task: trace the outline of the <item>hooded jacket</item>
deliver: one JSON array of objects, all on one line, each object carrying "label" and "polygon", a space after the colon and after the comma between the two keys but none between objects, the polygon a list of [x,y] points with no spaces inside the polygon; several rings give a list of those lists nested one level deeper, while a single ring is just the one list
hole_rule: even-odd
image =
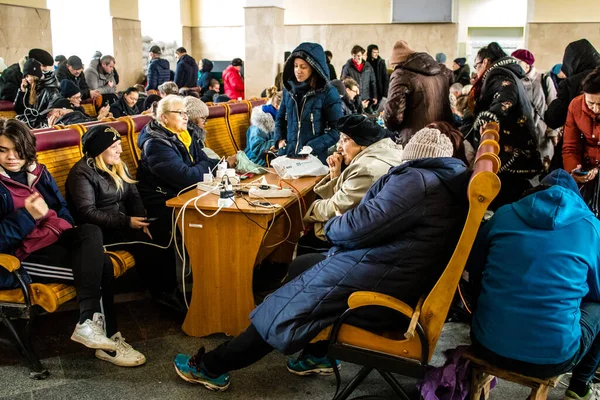
[{"label": "hooded jacket", "polygon": [[75,221],[79,224],[93,224],[103,229],[129,229],[132,216],[142,217],[146,215],[143,205],[135,184],[123,182],[123,190],[118,190],[114,180],[105,172],[96,169],[93,158],[85,156],[70,169],[66,184],[66,195],[69,206]]},{"label": "hooded jacket", "polygon": [[[202,59],[202,69],[198,72],[197,86],[201,88],[202,93],[209,89],[210,81],[212,77],[211,72],[213,69],[213,62],[208,59]],[[212,101],[212,99],[208,101]]]},{"label": "hooded jacket", "polygon": [[391,76],[387,102],[385,103],[383,118],[388,129],[396,132],[397,141],[404,146],[414,133],[433,122],[440,121],[452,122],[452,114],[449,97],[450,78],[440,64],[427,53],[413,53],[406,61],[397,65]]},{"label": "hooded jacket", "polygon": [[[93,59],[84,72],[86,82],[90,90],[98,90],[102,94],[116,94],[117,90],[117,83],[116,83],[114,71],[109,74],[106,73],[101,66],[100,59]],[[114,83],[112,87],[107,84],[110,82]]]},{"label": "hooded jacket", "polygon": [[262,106],[258,106],[253,108],[251,116],[251,125],[246,133],[247,141],[247,145],[244,151],[250,160],[255,163],[262,166],[266,166],[265,152],[275,145],[274,133],[275,123],[272,115],[262,110]]},{"label": "hooded jacket", "polygon": [[208,173],[218,164],[219,159],[210,159],[202,149],[203,145],[201,139],[200,128],[188,121],[188,131],[192,138],[192,142],[189,151],[176,135],[153,119],[142,130],[138,138],[138,146],[142,150],[140,163],[137,174],[138,184],[138,190],[147,209],[158,206],[165,206],[165,201],[176,196],[179,191],[193,184],[203,180],[203,174]]},{"label": "hooded jacket", "polygon": [[165,59],[159,58],[151,60],[148,67],[147,78],[147,82],[146,91],[151,90],[158,90],[158,86],[165,82],[170,81],[170,67],[169,62]]},{"label": "hooded jacket", "polygon": [[193,57],[187,54],[183,54],[179,59],[176,67],[174,80],[179,88],[185,87],[190,88],[195,87],[198,74],[198,65]]},{"label": "hooded jacket", "polygon": [[360,90],[360,97],[361,101],[379,98],[379,93],[377,89],[377,84],[375,72],[370,63],[363,60],[363,68],[361,72],[358,71],[351,57],[342,68],[341,75],[341,81],[347,77],[354,79],[359,84]]},{"label": "hooded jacket", "polygon": [[473,116],[475,120],[465,118],[463,128],[467,132],[465,136],[475,149],[479,147],[480,128],[490,121],[498,122],[500,126],[500,154],[501,166],[498,174],[502,182],[501,191],[490,207],[494,210],[500,206],[518,200],[524,191],[531,187],[529,180],[540,173],[542,169],[541,159],[539,155],[534,120],[534,113],[529,99],[521,81],[526,75],[517,60],[511,57],[503,57],[494,62],[486,71],[479,83],[481,86],[479,92],[474,88],[476,97]]},{"label": "hooded jacket", "polygon": [[327,221],[336,216],[336,211],[343,213],[357,206],[370,188],[380,177],[384,175],[392,168],[400,164],[402,160],[402,147],[395,144],[390,138],[385,138],[370,145],[359,153],[355,157],[337,178],[331,179],[329,174],[315,185],[314,192],[321,198],[314,201],[304,217],[304,222],[313,223],[315,235],[325,241],[324,226]]},{"label": "hooded jacket", "polygon": [[110,107],[110,111],[114,118],[118,118],[122,116],[128,116],[140,114],[138,107],[136,102],[132,108],[128,106],[124,97],[123,93]]},{"label": "hooded jacket", "polygon": [[600,223],[589,210],[579,193],[576,182],[563,170],[555,170],[541,182],[554,185],[550,188],[537,192],[499,209],[489,222],[482,225],[469,260],[471,279],[481,280],[481,290],[473,316],[472,333],[484,347],[503,357],[536,364],[560,364],[570,359],[579,348],[581,335],[580,322],[580,305],[583,300],[600,302],[600,262],[598,249],[600,245]]},{"label": "hooded jacket", "polygon": [[[468,207],[465,196],[469,173],[463,162],[453,158],[429,158],[405,162],[393,168],[373,185],[357,207],[329,220],[325,227],[326,238],[334,245],[325,259],[270,295],[250,315],[251,322],[265,341],[284,354],[290,354],[300,350],[324,328],[332,324],[347,308],[348,297],[356,291],[364,290],[377,292],[396,297],[414,307],[420,296],[429,292],[445,268],[459,237]],[[378,311],[369,312],[368,318],[380,322],[386,322]]]},{"label": "hooded jacket", "polygon": [[226,95],[231,99],[237,100],[239,98],[244,99],[244,81],[238,70],[233,65],[229,65],[223,72],[222,74],[224,90],[225,95]]},{"label": "hooded jacket", "polygon": [[[47,240],[57,233],[69,228],[74,223],[56,183],[43,164],[33,164],[28,169],[28,186],[23,185],[9,178],[5,171],[0,168],[0,253],[16,254],[23,257],[23,244],[28,238],[42,241]],[[39,193],[47,204],[50,211],[46,217],[36,221],[24,207],[15,207],[15,197],[26,197],[35,192]],[[2,268],[0,272],[0,288],[13,288],[17,283],[12,275]],[[37,238],[31,238],[32,233]],[[39,246],[38,242],[32,244]]]},{"label": "hooded jacket", "polygon": [[[339,133],[336,128],[337,121],[342,117],[342,109],[340,96],[336,88],[329,84],[329,71],[323,49],[319,44],[306,42],[299,45],[285,63],[283,74],[284,91],[276,121],[275,134],[275,143],[286,139],[286,146],[279,149],[278,155],[295,155],[306,145],[312,147],[314,154],[325,164],[328,148],[334,145],[339,139]],[[294,58],[302,58],[310,64],[317,79],[316,88],[308,88],[300,93],[299,89],[302,85],[297,82],[294,75]]]},{"label": "hooded jacket", "polygon": [[4,100],[14,102],[15,99],[23,78],[23,75],[19,63],[14,63],[4,70],[0,76],[0,100]]},{"label": "hooded jacket", "polygon": [[594,69],[600,65],[600,55],[587,39],[582,39],[571,43],[566,47],[563,59],[563,63],[561,69],[567,77],[558,85],[557,98],[550,105],[545,114],[544,120],[550,128],[556,129],[564,125],[566,121],[569,105],[574,98],[581,94],[581,85],[586,76]]},{"label": "hooded jacket", "polygon": [[82,99],[85,100],[90,98],[90,89],[86,81],[84,71],[78,76],[72,75],[68,68],[67,63],[65,62],[59,66],[55,72],[56,77],[59,82],[65,79],[69,80],[76,84],[79,88],[82,96]]}]

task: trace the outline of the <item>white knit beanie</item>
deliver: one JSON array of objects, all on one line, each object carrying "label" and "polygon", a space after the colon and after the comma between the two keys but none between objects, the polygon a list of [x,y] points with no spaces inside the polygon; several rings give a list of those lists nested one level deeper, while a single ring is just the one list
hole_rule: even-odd
[{"label": "white knit beanie", "polygon": [[403,161],[407,161],[424,158],[452,157],[454,150],[451,140],[437,129],[431,128],[424,128],[413,135],[413,136],[406,145],[403,151]]}]

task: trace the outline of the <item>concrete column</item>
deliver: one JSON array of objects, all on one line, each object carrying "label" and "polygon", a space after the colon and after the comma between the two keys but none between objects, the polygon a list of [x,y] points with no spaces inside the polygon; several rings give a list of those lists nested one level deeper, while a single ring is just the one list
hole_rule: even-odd
[{"label": "concrete column", "polygon": [[135,84],[141,79],[143,79],[141,29],[141,23],[139,19],[138,8],[138,0],[110,0],[110,10],[112,18],[112,25],[114,56],[116,60],[116,68],[119,74],[120,81],[117,89],[122,91]]},{"label": "concrete column", "polygon": [[244,67],[245,89],[245,98],[259,97],[264,89],[273,85],[275,77],[279,71],[279,64],[283,63],[284,53],[284,10],[281,1],[264,1],[260,3],[269,3],[269,6],[256,6],[249,0],[245,9],[245,50]]}]

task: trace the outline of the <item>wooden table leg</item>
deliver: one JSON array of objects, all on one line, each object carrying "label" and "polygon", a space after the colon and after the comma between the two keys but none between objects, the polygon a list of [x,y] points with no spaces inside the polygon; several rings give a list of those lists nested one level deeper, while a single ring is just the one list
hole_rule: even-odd
[{"label": "wooden table leg", "polygon": [[[194,209],[185,211],[185,243],[190,259],[194,281],[191,304],[182,327],[187,335],[199,337],[221,332],[231,335],[237,335],[249,326],[249,313],[254,309],[254,301],[252,289],[252,280],[253,270],[265,231],[249,220],[242,213],[221,211],[215,218],[205,218]],[[262,226],[266,227],[271,215],[248,215]]]}]

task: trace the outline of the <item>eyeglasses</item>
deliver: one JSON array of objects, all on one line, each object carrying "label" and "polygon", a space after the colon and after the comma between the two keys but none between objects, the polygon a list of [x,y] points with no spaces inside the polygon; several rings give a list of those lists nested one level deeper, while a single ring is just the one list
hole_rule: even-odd
[{"label": "eyeglasses", "polygon": [[183,117],[187,117],[188,115],[186,111],[182,110],[167,110],[167,112],[172,113],[176,113]]},{"label": "eyeglasses", "polygon": [[359,95],[359,89],[357,88],[355,89],[347,89],[350,91],[356,94],[357,95]]},{"label": "eyeglasses", "polygon": [[474,64],[474,69],[477,70],[479,69],[479,66],[483,64],[483,61],[481,61]]}]

